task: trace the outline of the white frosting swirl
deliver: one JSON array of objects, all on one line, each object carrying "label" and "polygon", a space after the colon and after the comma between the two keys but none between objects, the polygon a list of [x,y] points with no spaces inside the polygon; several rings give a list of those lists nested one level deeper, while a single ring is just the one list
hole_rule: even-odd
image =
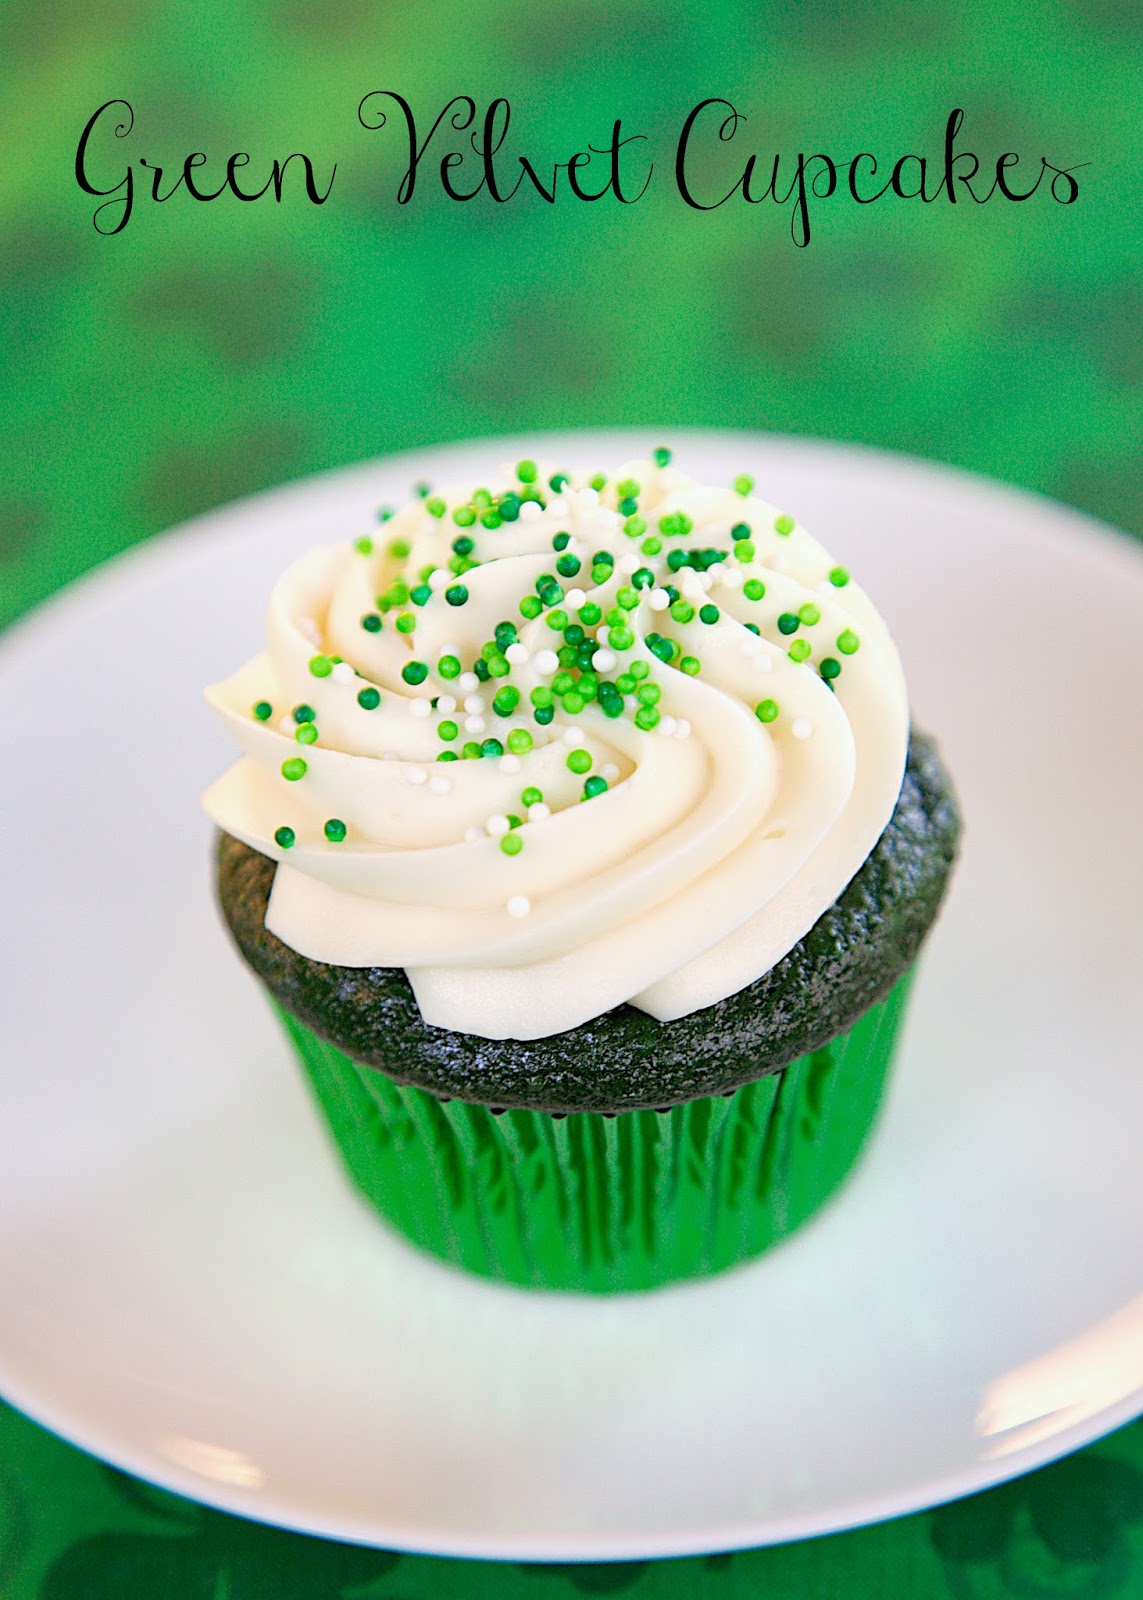
[{"label": "white frosting swirl", "polygon": [[626,1000],[665,1021],[707,1006],[750,983],[777,963],[845,889],[889,820],[902,784],[909,718],[899,659],[884,624],[864,594],[799,525],[750,492],[700,485],[671,467],[640,460],[621,468],[598,493],[581,476],[520,482],[512,472],[415,501],[386,523],[381,538],[311,553],[286,572],[271,596],[267,651],[207,694],[246,754],[204,797],[217,825],[279,862],[266,918],[268,929],[307,958],[353,967],[405,966],[426,1022],[491,1038],[531,1038],[568,1030]]}]

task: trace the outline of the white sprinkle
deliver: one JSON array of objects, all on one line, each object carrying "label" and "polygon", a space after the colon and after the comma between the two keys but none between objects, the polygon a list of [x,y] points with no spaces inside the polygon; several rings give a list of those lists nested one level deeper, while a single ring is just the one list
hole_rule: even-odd
[{"label": "white sprinkle", "polygon": [[465,731],[471,734],[480,734],[484,732],[486,727],[485,719],[480,714],[475,714],[467,716],[464,723]]},{"label": "white sprinkle", "polygon": [[532,665],[537,674],[542,677],[552,676],[558,670],[559,662],[557,654],[549,649],[544,649],[537,652],[532,661]]},{"label": "white sprinkle", "polygon": [[474,672],[462,672],[456,681],[458,687],[461,692],[468,693],[474,691],[478,688],[480,681]]},{"label": "white sprinkle", "polygon": [[428,787],[431,793],[438,796],[442,796],[450,792],[452,787],[449,779],[443,776],[435,776],[429,780]]},{"label": "white sprinkle", "polygon": [[525,664],[531,656],[527,646],[520,641],[516,641],[509,645],[504,653],[507,661],[513,666]]},{"label": "white sprinkle", "polygon": [[691,570],[682,579],[682,592],[688,600],[700,604],[705,601],[705,592],[700,575]]},{"label": "white sprinkle", "polygon": [[474,693],[466,695],[463,703],[465,711],[470,714],[478,714],[484,711],[485,707],[485,701],[482,695]]},{"label": "white sprinkle", "polygon": [[565,592],[565,601],[566,605],[573,609],[578,610],[586,603],[586,593],[582,588],[574,587]]},{"label": "white sprinkle", "polygon": [[586,508],[593,508],[599,504],[599,492],[589,486],[578,491],[578,500],[580,505]]},{"label": "white sprinkle", "polygon": [[742,656],[749,658],[756,656],[762,652],[762,644],[760,638],[751,632],[747,631],[739,643],[739,650]]},{"label": "white sprinkle", "polygon": [[486,836],[484,830],[477,825],[471,825],[466,828],[464,835],[464,841],[468,843],[474,843],[483,840]]},{"label": "white sprinkle", "polygon": [[494,838],[498,838],[504,835],[509,831],[510,825],[508,817],[504,814],[493,814],[486,819],[485,828],[488,835]]},{"label": "white sprinkle", "polygon": [[671,603],[670,596],[665,589],[655,588],[649,594],[649,604],[651,609],[657,612],[666,611]]},{"label": "white sprinkle", "polygon": [[531,822],[543,820],[547,818],[551,815],[551,809],[545,802],[537,802],[527,808],[527,819]]},{"label": "white sprinkle", "polygon": [[707,570],[700,573],[696,574],[700,587],[704,592],[708,592],[712,589],[714,581],[713,570]]},{"label": "white sprinkle", "polygon": [[660,734],[668,737],[675,734],[677,727],[677,723],[675,718],[668,714],[665,714],[660,717],[656,730]]},{"label": "white sprinkle", "polygon": [[528,915],[531,908],[531,904],[528,898],[523,896],[513,896],[506,903],[506,909],[509,915],[515,918],[522,918]]},{"label": "white sprinkle", "polygon": [[447,568],[438,568],[429,575],[428,584],[431,591],[436,594],[451,586],[454,581],[458,581]]},{"label": "white sprinkle", "polygon": [[280,731],[285,734],[294,735],[296,725],[292,716],[287,715],[280,719],[278,726]]},{"label": "white sprinkle", "polygon": [[520,505],[519,520],[523,522],[529,522],[538,519],[543,513],[543,509],[537,501],[527,500]]},{"label": "white sprinkle", "polygon": [[440,712],[445,714],[450,713],[456,710],[457,703],[454,697],[448,694],[444,694],[438,697],[437,704],[437,708]]},{"label": "white sprinkle", "polygon": [[423,785],[427,779],[427,774],[425,770],[419,767],[412,767],[407,770],[406,778],[409,784],[416,786]]},{"label": "white sprinkle", "polygon": [[719,568],[720,580],[725,588],[734,591],[741,589],[744,581],[743,573],[737,568]]},{"label": "white sprinkle", "polygon": [[498,762],[498,769],[507,774],[517,774],[521,768],[520,760],[515,754],[508,752],[501,757]]},{"label": "white sprinkle", "polygon": [[620,557],[617,563],[618,570],[626,575],[631,575],[643,565],[642,557],[632,552],[627,552]]},{"label": "white sprinkle", "polygon": [[600,770],[600,775],[610,784],[615,782],[620,777],[620,769],[614,762],[608,762],[603,765]]},{"label": "white sprinkle", "polygon": [[613,652],[605,648],[601,648],[596,651],[592,659],[592,670],[605,672],[610,670],[616,665],[618,658]]},{"label": "white sprinkle", "polygon": [[674,736],[683,740],[691,736],[691,725],[688,720],[684,718],[680,718],[677,722]]},{"label": "white sprinkle", "polygon": [[773,664],[772,657],[765,652],[761,652],[754,657],[754,667],[756,671],[768,672],[772,670]]},{"label": "white sprinkle", "polygon": [[429,700],[424,698],[417,698],[409,701],[409,711],[412,716],[423,719],[431,715],[432,708]]},{"label": "white sprinkle", "polygon": [[813,729],[811,722],[805,718],[796,718],[791,726],[791,735],[800,740],[806,740],[811,736]]},{"label": "white sprinkle", "polygon": [[577,725],[569,725],[564,728],[562,737],[566,743],[573,744],[578,744],[583,738],[582,730]]},{"label": "white sprinkle", "polygon": [[331,676],[333,681],[339,684],[348,684],[354,682],[357,676],[355,670],[348,662],[343,661],[333,665]]}]

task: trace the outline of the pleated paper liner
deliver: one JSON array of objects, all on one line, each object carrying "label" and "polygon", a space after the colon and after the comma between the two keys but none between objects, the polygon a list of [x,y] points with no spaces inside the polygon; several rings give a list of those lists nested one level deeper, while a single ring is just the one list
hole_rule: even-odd
[{"label": "pleated paper liner", "polygon": [[910,981],[908,973],[887,997],[824,1047],[725,1096],[699,1098],[664,1112],[574,1113],[564,1117],[514,1108],[501,1113],[394,1083],[374,1067],[358,1064],[278,1008],[352,1181],[385,1219],[419,1248],[476,1274],[520,1285],[587,1292],[635,1291],[711,1274],[754,1257],[793,1231],[825,1202],[851,1170],[877,1114]]}]

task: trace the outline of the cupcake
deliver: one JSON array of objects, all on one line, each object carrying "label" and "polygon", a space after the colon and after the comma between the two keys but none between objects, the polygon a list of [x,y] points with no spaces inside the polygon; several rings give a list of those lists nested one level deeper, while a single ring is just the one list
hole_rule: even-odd
[{"label": "cupcake", "polygon": [[482,1275],[528,1285],[594,1291],[637,1289],[724,1270],[781,1240],[833,1195],[853,1165],[876,1116],[917,952],[943,897],[959,834],[955,796],[932,742],[911,729],[900,660],[883,621],[847,570],[744,475],[726,487],[695,482],[662,451],[609,473],[570,474],[526,460],[475,483],[421,491],[372,535],[309,553],[279,580],[270,601],[267,651],[207,694],[244,753],[204,798],[218,829],[217,888],[226,924],[281,1016],[353,1184],[387,1220],[423,1249]]}]

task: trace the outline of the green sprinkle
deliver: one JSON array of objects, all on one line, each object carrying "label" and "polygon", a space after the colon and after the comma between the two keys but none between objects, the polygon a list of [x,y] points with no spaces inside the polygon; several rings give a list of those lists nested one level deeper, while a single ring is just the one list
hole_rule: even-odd
[{"label": "green sprinkle", "polygon": [[635,714],[634,720],[637,727],[644,731],[650,731],[660,722],[660,714],[656,707],[649,705],[641,705]]},{"label": "green sprinkle", "polygon": [[826,657],[821,662],[819,666],[820,675],[828,681],[836,679],[840,674],[842,669],[840,661],[833,657]]},{"label": "green sprinkle", "polygon": [[609,647],[618,652],[622,652],[628,649],[633,645],[635,636],[631,629],[621,624],[609,628]]},{"label": "green sprinkle", "polygon": [[650,669],[647,663],[642,660],[636,660],[631,665],[629,670],[631,678],[638,682],[648,677]]},{"label": "green sprinkle", "polygon": [[402,539],[397,539],[390,542],[388,548],[388,552],[391,557],[398,560],[406,559],[410,555],[411,548],[408,542]]},{"label": "green sprinkle", "polygon": [[403,634],[410,634],[416,629],[416,618],[411,612],[403,612],[396,620],[396,626],[398,631]]},{"label": "green sprinkle", "polygon": [[543,794],[541,790],[534,786],[529,786],[522,791],[521,796],[521,802],[527,809],[533,805],[542,803],[543,799]]},{"label": "green sprinkle", "polygon": [[471,555],[475,547],[473,539],[466,535],[460,535],[452,541],[451,548],[455,554],[466,558]]},{"label": "green sprinkle", "polygon": [[437,673],[442,679],[453,680],[459,676],[462,669],[461,661],[454,655],[446,654],[439,659],[437,665]]},{"label": "green sprinkle", "polygon": [[370,686],[360,690],[357,696],[357,702],[362,708],[370,711],[377,708],[381,702],[381,695],[375,687]]},{"label": "green sprinkle", "polygon": [[571,536],[567,531],[562,531],[555,534],[552,539],[552,546],[555,551],[559,552],[565,550],[571,540]]},{"label": "green sprinkle", "polygon": [[555,708],[550,705],[537,707],[534,712],[534,719],[537,724],[543,726],[547,726],[553,721],[555,713]]},{"label": "green sprinkle", "polygon": [[846,569],[840,566],[836,566],[830,570],[828,575],[830,583],[837,587],[844,587],[850,580],[850,575]]},{"label": "green sprinkle", "polygon": [[294,830],[288,826],[281,826],[274,832],[274,838],[279,847],[283,849],[289,849],[295,843],[296,837]]},{"label": "green sprinkle", "polygon": [[273,708],[271,703],[265,700],[260,700],[253,705],[252,712],[253,716],[257,719],[263,722],[269,720],[273,713]]},{"label": "green sprinkle", "polygon": [[305,745],[310,745],[317,742],[318,734],[317,725],[311,722],[303,724],[296,729],[295,738],[298,743]]},{"label": "green sprinkle", "polygon": [[751,476],[744,474],[738,476],[734,479],[733,486],[735,491],[739,496],[744,497],[748,496],[754,490],[755,482]]},{"label": "green sprinkle", "polygon": [[444,592],[444,597],[449,604],[455,607],[463,606],[468,601],[469,595],[468,589],[463,583],[449,586]]},{"label": "green sprinkle", "polygon": [[709,625],[713,624],[719,620],[720,614],[718,607],[712,604],[707,603],[700,608],[698,614],[701,621],[705,624]]},{"label": "green sprinkle", "polygon": [[800,624],[799,616],[793,613],[785,612],[779,615],[777,619],[778,631],[784,635],[789,635],[797,631]]},{"label": "green sprinkle", "polygon": [[499,846],[502,852],[509,856],[514,856],[520,853],[523,848],[523,838],[512,830],[500,837]]},{"label": "green sprinkle", "polygon": [[342,842],[346,838],[347,828],[345,822],[337,818],[329,818],[324,824],[323,830],[326,838],[331,842],[336,843]]},{"label": "green sprinkle", "polygon": [[499,512],[495,509],[489,509],[482,513],[480,519],[482,526],[490,530],[494,530],[500,528],[503,520]]},{"label": "green sprinkle", "polygon": [[428,482],[422,480],[413,485],[413,493],[419,498],[423,500],[429,495],[431,486]]},{"label": "green sprinkle", "polygon": [[755,714],[762,723],[766,724],[773,722],[779,716],[779,705],[772,699],[764,699],[755,706]]},{"label": "green sprinkle", "polygon": [[415,660],[406,664],[402,670],[402,677],[405,682],[415,686],[424,682],[428,675],[428,668],[425,663]]},{"label": "green sprinkle", "polygon": [[461,754],[463,759],[477,759],[481,757],[482,753],[480,744],[474,741],[469,741],[463,745]]},{"label": "green sprinkle", "polygon": [[755,601],[763,599],[766,592],[765,584],[759,579],[751,578],[743,585],[743,592],[746,598]]},{"label": "green sprinkle", "polygon": [[626,518],[624,525],[624,532],[631,538],[641,537],[647,530],[647,522],[641,515],[633,514]]},{"label": "green sprinkle", "polygon": [[321,653],[312,657],[308,664],[310,673],[317,678],[324,678],[329,676],[333,669],[333,664],[329,657]]},{"label": "green sprinkle", "polygon": [[570,771],[578,775],[583,775],[589,772],[592,765],[592,756],[586,749],[578,748],[573,750],[567,755],[566,764]]},{"label": "green sprinkle", "polygon": [[520,602],[519,609],[522,616],[527,620],[531,620],[539,616],[543,608],[541,600],[536,595],[526,595]]},{"label": "green sprinkle", "polygon": [[642,541],[640,548],[642,554],[649,556],[653,556],[659,554],[662,549],[662,542],[660,538],[654,535],[651,535]]},{"label": "green sprinkle", "polygon": [[493,711],[498,715],[504,717],[512,715],[516,710],[520,700],[520,692],[515,686],[507,685],[497,691],[492,704]]},{"label": "green sprinkle", "polygon": [[413,603],[420,607],[428,603],[432,596],[432,591],[428,582],[424,582],[411,589],[410,598]]},{"label": "green sprinkle", "polygon": [[797,663],[801,663],[807,660],[812,652],[812,647],[809,641],[803,638],[795,640],[788,652],[789,659]]},{"label": "green sprinkle", "polygon": [[446,502],[438,496],[429,497],[425,502],[425,508],[427,512],[437,519],[443,518],[447,510]]},{"label": "green sprinkle", "polygon": [[522,502],[519,496],[512,492],[508,492],[501,497],[497,504],[497,508],[501,517],[502,521],[511,523],[518,520]]},{"label": "green sprinkle", "polygon": [[506,676],[510,673],[511,667],[506,657],[498,651],[488,659],[487,668],[489,675],[494,678]]},{"label": "green sprinkle", "polygon": [[642,567],[634,572],[631,577],[631,584],[636,590],[649,589],[655,585],[655,574],[650,568]]},{"label": "green sprinkle", "polygon": [[363,556],[368,556],[372,554],[374,548],[372,539],[366,536],[358,538],[355,542],[355,550]]},{"label": "green sprinkle", "polygon": [[304,777],[308,769],[307,761],[300,757],[292,757],[286,759],[281,766],[281,774],[288,781],[296,781]]},{"label": "green sprinkle", "polygon": [[447,749],[440,752],[436,758],[438,762],[452,762],[459,759],[456,751]]},{"label": "green sprinkle", "polygon": [[482,682],[487,682],[490,676],[487,662],[482,657],[476,659],[473,664],[473,669],[478,679]]},{"label": "green sprinkle", "polygon": [[669,664],[681,648],[673,640],[656,634],[647,636],[648,648],[664,663]]},{"label": "green sprinkle", "polygon": [[678,623],[685,624],[693,620],[696,614],[693,606],[684,599],[679,599],[670,606],[670,615]]},{"label": "green sprinkle", "polygon": [[795,525],[794,519],[784,514],[780,514],[774,521],[773,527],[777,533],[784,536],[788,535],[792,532]]},{"label": "green sprinkle", "polygon": [[557,695],[562,696],[571,690],[574,686],[575,680],[569,671],[564,670],[556,673],[552,680],[552,691]]},{"label": "green sprinkle", "polygon": [[375,514],[378,521],[383,523],[391,519],[395,515],[394,508],[388,506],[382,506],[377,509]]},{"label": "green sprinkle", "polygon": [[589,486],[598,493],[602,491],[606,485],[607,481],[606,474],[600,473],[596,473],[589,481]]},{"label": "green sprinkle", "polygon": [[820,621],[821,613],[819,607],[811,602],[806,602],[798,609],[798,618],[803,625],[811,626]]},{"label": "green sprinkle", "polygon": [[607,781],[600,775],[592,775],[585,780],[582,793],[584,800],[589,800],[605,792],[608,787]]},{"label": "green sprinkle", "polygon": [[517,728],[509,732],[506,742],[507,749],[511,754],[518,755],[525,754],[533,748],[534,741],[532,735],[527,729]]},{"label": "green sprinkle", "polygon": [[450,719],[439,723],[437,729],[438,737],[444,742],[451,742],[457,738],[459,731],[457,723]]},{"label": "green sprinkle", "polygon": [[692,676],[696,676],[700,671],[700,663],[698,659],[689,655],[684,655],[678,663],[679,669],[687,675]]},{"label": "green sprinkle", "polygon": [[630,586],[624,585],[617,591],[616,598],[617,604],[623,611],[630,611],[636,609],[641,601],[636,589]]},{"label": "green sprinkle", "polygon": [[476,521],[476,511],[472,505],[463,505],[455,508],[452,514],[453,520],[456,525],[462,527],[469,527],[474,525]]},{"label": "green sprinkle", "polygon": [[670,449],[663,447],[658,447],[653,452],[653,459],[656,465],[660,468],[666,468],[670,463],[672,458]]},{"label": "green sprinkle", "polygon": [[360,626],[366,631],[372,633],[377,633],[381,631],[383,625],[381,616],[374,612],[363,615],[360,621]]},{"label": "green sprinkle", "polygon": [[557,573],[566,578],[571,578],[577,575],[581,569],[581,563],[578,557],[573,554],[569,553],[560,556],[556,562]]},{"label": "green sprinkle", "polygon": [[504,745],[499,739],[491,737],[481,742],[480,750],[482,757],[491,758],[498,758],[504,754]]},{"label": "green sprinkle", "polygon": [[531,689],[530,698],[532,706],[546,708],[551,706],[553,701],[553,690],[546,686],[541,685]]},{"label": "green sprinkle", "polygon": [[556,495],[560,494],[570,481],[567,475],[558,471],[549,478],[549,486]]},{"label": "green sprinkle", "polygon": [[562,701],[563,709],[568,715],[576,715],[582,711],[587,702],[581,693],[573,689],[565,694]]},{"label": "green sprinkle", "polygon": [[545,620],[550,629],[562,632],[568,625],[569,619],[566,613],[561,609],[557,608],[549,612]]},{"label": "green sprinkle", "polygon": [[602,619],[603,614],[599,605],[593,601],[586,601],[579,611],[579,617],[585,626],[592,627],[598,624]]},{"label": "green sprinkle", "polygon": [[625,695],[634,693],[638,682],[630,672],[624,672],[617,677],[616,682],[616,688],[620,693]]},{"label": "green sprinkle", "polygon": [[657,703],[661,697],[661,686],[652,682],[642,682],[636,691],[638,700],[644,704],[653,705]]},{"label": "green sprinkle", "polygon": [[747,539],[740,539],[733,544],[733,552],[735,559],[741,563],[746,564],[754,559],[756,552],[753,542]]},{"label": "green sprinkle", "polygon": [[852,655],[858,651],[860,644],[860,639],[853,630],[846,628],[838,637],[836,642],[838,650],[845,655]]},{"label": "green sprinkle", "polygon": [[538,477],[538,470],[535,462],[530,459],[523,459],[516,465],[516,476],[521,483],[528,484],[535,483]]}]

